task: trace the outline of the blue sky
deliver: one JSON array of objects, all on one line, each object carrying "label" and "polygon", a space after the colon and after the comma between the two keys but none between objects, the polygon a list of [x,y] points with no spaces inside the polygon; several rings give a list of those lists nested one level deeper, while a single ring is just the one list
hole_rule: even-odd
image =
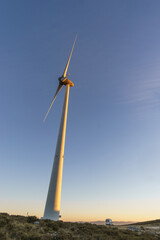
[{"label": "blue sky", "polygon": [[43,120],[58,85],[58,77],[63,73],[76,33],[79,33],[69,68],[70,78],[75,84],[70,93],[63,174],[61,213],[63,220],[103,220],[109,217],[115,220],[131,220],[136,221],[159,218],[160,214],[159,204],[160,200],[159,174],[160,164],[160,150],[159,146],[160,138],[159,122],[160,118],[160,27],[159,1],[144,0],[126,1],[128,0],[75,1],[71,0],[67,1],[17,0],[2,0],[0,4],[0,103],[1,114],[0,119],[0,186],[1,191],[0,206],[0,211],[15,214],[26,214],[42,216],[44,210],[56,143],[64,95],[64,89],[60,92],[44,125]]}]

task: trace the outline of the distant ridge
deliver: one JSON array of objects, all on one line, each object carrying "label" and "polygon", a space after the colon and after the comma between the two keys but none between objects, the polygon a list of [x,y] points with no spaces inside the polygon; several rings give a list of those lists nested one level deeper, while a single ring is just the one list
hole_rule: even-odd
[{"label": "distant ridge", "polygon": [[[122,225],[133,224],[137,222],[129,221],[113,221],[113,224],[116,225]],[[90,223],[98,225],[105,225],[105,221],[94,221],[90,222]]]},{"label": "distant ridge", "polygon": [[[116,225],[127,225],[137,223],[133,221],[113,221],[113,224]],[[78,223],[89,223],[99,225],[105,225],[105,221],[78,221]]]},{"label": "distant ridge", "polygon": [[[124,226],[129,225],[154,225],[152,226],[157,225],[155,226],[160,225],[160,219],[156,219],[156,220],[145,221],[143,222],[127,221],[113,221],[113,224],[116,225],[126,225]],[[80,221],[77,223],[89,223],[99,225],[105,225],[105,221]]]},{"label": "distant ridge", "polygon": [[157,220],[153,220],[141,222],[134,223],[131,225],[154,225],[152,226],[156,225],[160,225],[160,219],[155,219]]}]

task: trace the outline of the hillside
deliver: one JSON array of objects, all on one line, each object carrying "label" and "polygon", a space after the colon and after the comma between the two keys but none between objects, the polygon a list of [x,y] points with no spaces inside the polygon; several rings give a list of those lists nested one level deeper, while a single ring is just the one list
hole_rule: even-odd
[{"label": "hillside", "polygon": [[120,229],[114,226],[103,226],[87,223],[79,223],[63,222],[61,221],[55,222],[48,220],[41,220],[33,216],[23,217],[25,216],[20,216],[10,215],[6,213],[0,213],[0,240],[12,240],[10,239],[19,240],[49,240],[53,239],[62,240],[73,240],[71,239],[80,240],[139,240],[156,240],[160,239],[160,236],[157,234],[153,234],[149,232],[139,231],[133,231],[126,229]]},{"label": "hillside", "polygon": [[138,226],[138,225],[145,226],[160,226],[160,219],[156,219],[156,220],[141,222],[134,223],[131,225],[135,225]]}]

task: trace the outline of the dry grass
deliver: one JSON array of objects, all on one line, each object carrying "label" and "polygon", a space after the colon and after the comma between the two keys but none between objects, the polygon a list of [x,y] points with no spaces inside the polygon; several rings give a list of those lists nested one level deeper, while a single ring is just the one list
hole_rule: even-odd
[{"label": "dry grass", "polygon": [[[132,231],[125,229],[119,229],[113,226],[103,226],[87,223],[79,223],[63,222],[61,221],[55,222],[48,220],[41,220],[33,216],[26,217],[22,216],[17,216],[1,213],[0,216],[0,240],[12,240],[10,239],[19,240],[48,240],[52,239],[63,240],[71,240],[75,239],[76,240],[156,240],[160,239],[159,235],[152,234],[148,232],[140,232]],[[39,221],[39,224],[35,224],[34,225],[35,221]]]}]

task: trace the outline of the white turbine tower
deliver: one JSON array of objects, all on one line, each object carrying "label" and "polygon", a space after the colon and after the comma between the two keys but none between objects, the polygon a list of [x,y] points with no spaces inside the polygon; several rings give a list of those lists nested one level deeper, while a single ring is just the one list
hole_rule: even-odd
[{"label": "white turbine tower", "polygon": [[52,101],[48,111],[44,119],[44,122],[54,102],[57,95],[64,85],[66,86],[64,101],[61,119],[59,131],[54,159],[54,161],[51,176],[50,181],[47,198],[44,213],[43,219],[48,219],[56,221],[59,220],[60,214],[60,209],[61,189],[62,182],[63,162],[64,154],[65,138],[66,128],[67,116],[68,106],[69,92],[70,86],[72,87],[75,85],[68,79],[69,73],[67,76],[67,72],[70,61],[74,47],[76,41],[77,35],[76,35],[72,48],[68,61],[63,74],[62,76],[58,78],[59,82],[59,84],[54,97]]}]

